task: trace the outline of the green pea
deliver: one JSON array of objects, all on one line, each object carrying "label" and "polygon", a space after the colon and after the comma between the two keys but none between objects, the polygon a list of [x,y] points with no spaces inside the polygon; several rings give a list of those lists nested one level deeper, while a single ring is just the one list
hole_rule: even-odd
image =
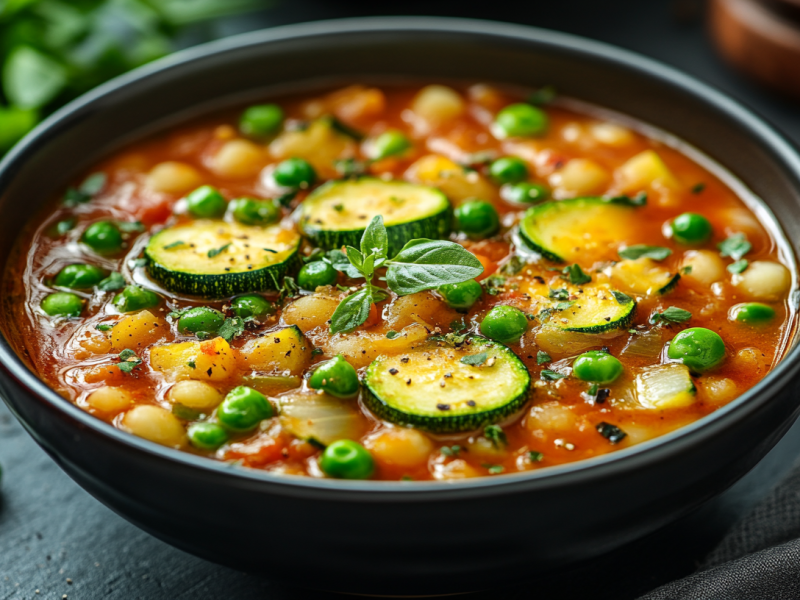
[{"label": "green pea", "polygon": [[623,365],[618,359],[606,352],[600,351],[589,351],[578,356],[573,364],[573,372],[575,376],[582,380],[602,384],[610,383],[617,379],[623,372]]},{"label": "green pea", "polygon": [[712,235],[712,227],[709,221],[704,216],[694,213],[683,213],[675,218],[671,224],[671,230],[676,241],[685,244],[700,244],[706,242]]},{"label": "green pea", "polygon": [[240,117],[239,128],[243,134],[252,137],[266,137],[277,133],[281,128],[284,118],[284,113],[280,106],[276,104],[264,104],[252,106],[246,109]]},{"label": "green pea", "polygon": [[528,327],[528,320],[524,313],[518,309],[507,305],[493,307],[483,319],[480,326],[481,333],[486,337],[505,344],[517,342]]},{"label": "green pea", "polygon": [[502,198],[508,202],[523,204],[534,204],[545,200],[549,196],[549,192],[548,188],[541,184],[526,182],[503,185],[500,193]]},{"label": "green pea", "polygon": [[331,395],[341,398],[346,398],[355,395],[359,389],[359,383],[358,376],[354,367],[347,362],[341,354],[334,358],[319,365],[312,374],[309,380],[309,386],[314,389],[321,389]]},{"label": "green pea", "polygon": [[513,156],[496,159],[489,167],[490,176],[499,184],[504,184],[521,182],[528,178],[529,174],[528,168],[525,162],[520,158]]},{"label": "green pea", "polygon": [[133,312],[154,306],[158,304],[160,300],[159,296],[155,293],[136,285],[129,285],[124,288],[123,291],[116,295],[113,300],[113,304],[122,312]]},{"label": "green pea", "polygon": [[106,272],[99,267],[93,265],[83,264],[72,264],[65,267],[55,276],[54,285],[74,289],[85,289],[90,288],[102,281],[106,276]]},{"label": "green pea", "polygon": [[493,205],[488,202],[481,200],[471,200],[465,202],[455,209],[455,216],[458,229],[471,237],[480,238],[490,237],[498,232],[500,227],[499,216]]},{"label": "green pea", "polygon": [[223,216],[227,207],[227,202],[220,192],[212,186],[206,185],[196,189],[187,196],[187,205],[189,214],[195,218],[203,218],[208,219],[219,218]]},{"label": "green pea", "polygon": [[284,187],[295,188],[305,188],[313,184],[316,179],[316,173],[312,165],[302,158],[290,158],[279,163],[276,167],[273,174],[274,179],[277,184]]},{"label": "green pea", "polygon": [[90,225],[84,232],[82,237],[82,241],[98,253],[112,253],[117,252],[122,248],[123,242],[122,235],[117,225],[110,221],[99,221]]},{"label": "green pea", "polygon": [[320,466],[324,473],[331,477],[343,479],[367,479],[372,475],[375,469],[375,464],[372,455],[359,443],[349,440],[339,440],[329,445],[324,451],[320,459]]},{"label": "green pea", "polygon": [[78,317],[83,309],[83,302],[80,297],[74,294],[66,292],[56,292],[45,297],[41,303],[41,307],[44,312],[51,316]]},{"label": "green pea", "polygon": [[264,395],[253,389],[245,386],[239,386],[230,391],[217,409],[216,417],[223,426],[234,431],[247,431],[256,427],[258,423],[273,416],[273,410],[271,405]]},{"label": "green pea", "polygon": [[232,212],[234,219],[243,224],[248,225],[259,225],[263,226],[272,224],[278,221],[280,217],[280,211],[273,201],[269,200],[258,200],[250,198],[239,198],[231,201]]},{"label": "green pea", "polygon": [[385,158],[402,154],[412,146],[411,142],[401,131],[391,130],[385,132],[376,138],[373,145],[372,154],[372,159],[379,160]]},{"label": "green pea", "polygon": [[708,329],[697,327],[687,329],[681,332],[674,337],[669,345],[667,354],[670,359],[681,361],[693,371],[702,373],[718,365],[724,360],[726,351],[724,342],[718,334]]},{"label": "green pea", "polygon": [[312,291],[321,286],[332,285],[338,280],[338,272],[326,261],[320,260],[311,262],[303,266],[299,272],[297,278],[297,283],[301,288]]},{"label": "green pea", "polygon": [[257,319],[275,313],[275,308],[273,304],[261,296],[253,294],[235,298],[231,304],[231,310],[235,316],[243,319],[252,317]]},{"label": "green pea", "polygon": [[216,423],[210,422],[193,423],[189,426],[187,431],[189,440],[192,445],[200,449],[212,451],[215,450],[227,442],[229,436],[227,432],[223,427]]},{"label": "green pea", "polygon": [[730,320],[736,321],[750,325],[761,325],[772,321],[775,317],[776,313],[773,308],[763,303],[752,302],[737,304],[730,309],[729,316]]},{"label": "green pea", "polygon": [[182,334],[192,333],[201,338],[207,338],[213,336],[217,332],[224,322],[225,318],[221,312],[212,308],[204,306],[200,306],[191,309],[184,313],[178,320],[178,331]]},{"label": "green pea", "polygon": [[438,288],[439,293],[443,296],[448,305],[452,308],[459,311],[468,311],[481,297],[483,292],[482,287],[476,280],[472,279],[464,282],[452,284],[446,284]]},{"label": "green pea", "polygon": [[529,104],[520,103],[507,106],[497,114],[492,128],[495,135],[500,138],[537,136],[542,134],[547,130],[549,122],[548,116],[544,111]]}]

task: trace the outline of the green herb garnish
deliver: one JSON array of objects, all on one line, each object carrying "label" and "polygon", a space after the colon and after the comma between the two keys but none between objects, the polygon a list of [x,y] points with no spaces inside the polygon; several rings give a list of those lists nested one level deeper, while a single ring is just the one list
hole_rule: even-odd
[{"label": "green herb garnish", "polygon": [[672,254],[672,250],[666,247],[654,246],[640,244],[638,245],[633,245],[619,250],[619,254],[623,259],[635,260],[644,257],[660,261],[665,259]]},{"label": "green herb garnish", "polygon": [[683,323],[689,321],[692,316],[691,312],[677,307],[672,306],[661,312],[657,312],[652,315],[649,320],[652,325],[660,322],[671,323]]}]

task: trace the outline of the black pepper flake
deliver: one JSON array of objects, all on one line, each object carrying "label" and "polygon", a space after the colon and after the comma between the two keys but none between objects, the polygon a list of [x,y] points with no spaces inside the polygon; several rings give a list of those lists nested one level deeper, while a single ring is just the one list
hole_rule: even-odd
[{"label": "black pepper flake", "polygon": [[389,371],[389,372],[391,375],[395,375],[399,372],[398,369],[394,368],[390,368]]},{"label": "black pepper flake", "polygon": [[476,406],[476,402],[473,400],[468,400],[467,403],[468,406],[472,407]]},{"label": "black pepper flake", "polygon": [[212,368],[211,367],[207,370],[207,374],[210,378],[212,374]]},{"label": "black pepper flake", "polygon": [[407,379],[406,383],[407,385],[411,385],[412,381],[410,378],[408,379]]},{"label": "black pepper flake", "polygon": [[410,359],[407,357],[402,357],[401,360],[402,363],[408,363]]},{"label": "black pepper flake", "polygon": [[450,405],[448,404],[439,403],[438,405],[437,403],[437,409],[442,411],[446,411],[450,410]]},{"label": "black pepper flake", "polygon": [[281,339],[276,337],[274,340],[274,343],[280,343]]},{"label": "black pepper flake", "polygon": [[603,388],[598,390],[595,400],[595,404],[602,404],[606,401],[610,394],[610,388]]},{"label": "black pepper flake", "polygon": [[596,425],[596,430],[612,444],[617,444],[625,438],[627,434],[618,427],[606,422],[602,422]]}]

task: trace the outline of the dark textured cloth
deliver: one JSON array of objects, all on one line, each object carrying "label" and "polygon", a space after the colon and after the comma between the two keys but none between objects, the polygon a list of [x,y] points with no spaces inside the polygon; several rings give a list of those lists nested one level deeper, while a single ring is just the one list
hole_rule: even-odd
[{"label": "dark textured cloth", "polygon": [[640,600],[785,600],[800,599],[800,466],[796,466],[789,476],[761,501],[749,515],[737,523],[703,562],[699,571],[691,576],[664,586],[644,596]]}]

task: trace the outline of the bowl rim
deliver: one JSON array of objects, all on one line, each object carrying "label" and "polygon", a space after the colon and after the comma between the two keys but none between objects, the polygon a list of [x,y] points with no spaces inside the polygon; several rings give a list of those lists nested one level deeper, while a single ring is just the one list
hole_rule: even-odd
[{"label": "bowl rim", "polygon": [[[4,335],[0,335],[0,365],[3,377],[11,377],[32,396],[96,433],[131,450],[209,475],[230,479],[231,485],[246,483],[268,493],[304,497],[320,497],[321,492],[340,499],[377,501],[425,501],[493,495],[501,491],[511,493],[548,489],[621,474],[681,453],[711,437],[772,401],[772,392],[786,385],[800,367],[800,344],[795,344],[765,378],[733,401],[694,422],[651,440],[599,456],[531,471],[453,481],[353,481],[321,478],[288,476],[250,468],[233,468],[228,464],[157,444],[119,430],[63,398],[34,374],[19,357]],[[0,161],[0,194],[13,177],[17,165],[48,142],[52,132],[78,125],[85,114],[104,98],[157,75],[230,52],[270,43],[347,34],[401,33],[439,33],[532,43],[585,59],[600,59],[677,88],[725,114],[768,148],[787,170],[800,180],[800,157],[791,144],[760,116],[715,88],[661,62],[609,44],[566,33],[503,22],[465,18],[388,16],[336,19],[278,26],[237,35],[182,50],[115,78],[78,97],[45,119]],[[22,418],[23,425],[41,444],[48,446]]]}]

